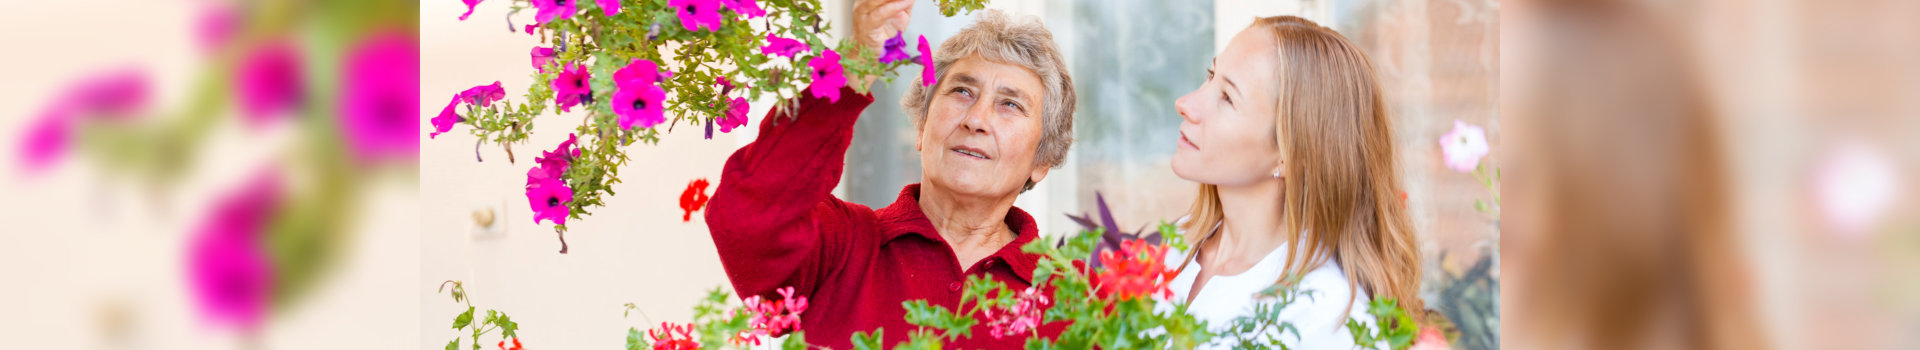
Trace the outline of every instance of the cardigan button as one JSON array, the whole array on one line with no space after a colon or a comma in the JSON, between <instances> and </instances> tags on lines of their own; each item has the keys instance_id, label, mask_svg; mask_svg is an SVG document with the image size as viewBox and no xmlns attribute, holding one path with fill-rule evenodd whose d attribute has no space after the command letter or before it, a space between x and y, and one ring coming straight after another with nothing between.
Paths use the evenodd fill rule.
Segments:
<instances>
[{"instance_id":1,"label":"cardigan button","mask_svg":"<svg viewBox=\"0 0 1920 350\"><path fill-rule=\"evenodd\" d=\"M949 286L950 291L954 291L956 292L961 290L962 284L959 282L952 282Z\"/></svg>"}]
</instances>

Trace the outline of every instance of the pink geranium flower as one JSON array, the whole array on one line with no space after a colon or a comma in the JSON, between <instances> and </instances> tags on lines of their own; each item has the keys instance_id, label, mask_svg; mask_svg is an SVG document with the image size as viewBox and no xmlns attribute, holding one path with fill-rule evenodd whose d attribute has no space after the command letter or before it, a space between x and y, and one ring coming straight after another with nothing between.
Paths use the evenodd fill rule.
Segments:
<instances>
[{"instance_id":1,"label":"pink geranium flower","mask_svg":"<svg viewBox=\"0 0 1920 350\"><path fill-rule=\"evenodd\" d=\"M1032 331L1038 328L1042 322L1044 312L1050 304L1049 297L1036 286L1027 288L1016 295L1016 303L1001 311L994 308L986 308L982 309L988 319L989 334L996 339L1015 336Z\"/></svg>"},{"instance_id":2,"label":"pink geranium flower","mask_svg":"<svg viewBox=\"0 0 1920 350\"><path fill-rule=\"evenodd\" d=\"M724 20L718 11L721 5L714 0L669 0L669 5L675 9L682 26L689 31L699 31L703 29L717 31L722 25Z\"/></svg>"},{"instance_id":3,"label":"pink geranium flower","mask_svg":"<svg viewBox=\"0 0 1920 350\"><path fill-rule=\"evenodd\" d=\"M552 88L555 93L555 100L561 112L569 112L572 106L584 103L591 103L593 98L593 92L590 85L591 73L583 66L576 63L569 63L552 82Z\"/></svg>"},{"instance_id":4,"label":"pink geranium flower","mask_svg":"<svg viewBox=\"0 0 1920 350\"><path fill-rule=\"evenodd\" d=\"M576 11L575 0L529 0L537 10L536 17L537 24L545 24L554 20L570 18Z\"/></svg>"},{"instance_id":5,"label":"pink geranium flower","mask_svg":"<svg viewBox=\"0 0 1920 350\"><path fill-rule=\"evenodd\" d=\"M812 74L813 81L809 89L810 93L816 97L826 98L835 103L840 96L840 89L846 85L847 81L844 75L844 69L840 62L840 54L830 49L825 51L823 55L814 57L808 63L814 70Z\"/></svg>"},{"instance_id":6,"label":"pink geranium flower","mask_svg":"<svg viewBox=\"0 0 1920 350\"><path fill-rule=\"evenodd\" d=\"M378 159L417 158L419 125L415 119L419 110L419 70L420 54L417 42L408 34L397 32L380 32L364 38L350 49L344 63L344 80L341 86L341 126L353 154L362 161Z\"/></svg>"},{"instance_id":7,"label":"pink geranium flower","mask_svg":"<svg viewBox=\"0 0 1920 350\"><path fill-rule=\"evenodd\" d=\"M234 78L236 100L242 116L249 126L261 126L272 118L295 108L302 99L304 83L302 62L293 45L284 41L275 41L260 46L245 55Z\"/></svg>"},{"instance_id":8,"label":"pink geranium flower","mask_svg":"<svg viewBox=\"0 0 1920 350\"><path fill-rule=\"evenodd\" d=\"M1470 172L1478 167L1480 159L1489 153L1490 149L1483 128L1456 120L1452 130L1440 138L1444 161L1447 167L1458 172Z\"/></svg>"},{"instance_id":9,"label":"pink geranium flower","mask_svg":"<svg viewBox=\"0 0 1920 350\"><path fill-rule=\"evenodd\" d=\"M792 58L795 54L808 50L807 44L798 40L779 37L771 33L767 33L767 43L761 50L763 54L787 57Z\"/></svg>"}]
</instances>

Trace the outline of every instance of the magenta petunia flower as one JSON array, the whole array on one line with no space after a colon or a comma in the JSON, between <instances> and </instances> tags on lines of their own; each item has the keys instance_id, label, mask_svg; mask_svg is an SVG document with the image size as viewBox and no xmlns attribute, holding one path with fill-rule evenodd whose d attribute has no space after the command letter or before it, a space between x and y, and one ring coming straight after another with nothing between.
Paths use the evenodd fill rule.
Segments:
<instances>
[{"instance_id":1,"label":"magenta petunia flower","mask_svg":"<svg viewBox=\"0 0 1920 350\"><path fill-rule=\"evenodd\" d=\"M556 225L565 225L570 212L568 205L573 199L572 190L561 179L551 178L544 178L527 186L526 193L530 206L534 213L534 218L536 225L542 220L546 220Z\"/></svg>"},{"instance_id":2,"label":"magenta petunia flower","mask_svg":"<svg viewBox=\"0 0 1920 350\"><path fill-rule=\"evenodd\" d=\"M596 0L596 2L603 11L606 16L611 17L617 15L621 10L621 4L620 0Z\"/></svg>"},{"instance_id":3,"label":"magenta petunia flower","mask_svg":"<svg viewBox=\"0 0 1920 350\"><path fill-rule=\"evenodd\" d=\"M557 54L552 48L540 47L535 47L530 51L530 56L533 67L541 72L545 72L544 68L553 62Z\"/></svg>"},{"instance_id":4,"label":"magenta petunia flower","mask_svg":"<svg viewBox=\"0 0 1920 350\"><path fill-rule=\"evenodd\" d=\"M504 99L504 90L500 82L497 81L489 85L482 85L471 88L464 91L460 94L461 99L467 104L480 105L489 105L494 102Z\"/></svg>"},{"instance_id":5,"label":"magenta petunia flower","mask_svg":"<svg viewBox=\"0 0 1920 350\"><path fill-rule=\"evenodd\" d=\"M281 204L281 184L275 174L270 172L257 176L237 192L231 193L214 204L187 247L187 279L198 310L205 322L218 326L230 326L244 330L256 329L264 319L269 308L274 275L272 261L265 246L264 235Z\"/></svg>"},{"instance_id":6,"label":"magenta petunia flower","mask_svg":"<svg viewBox=\"0 0 1920 350\"><path fill-rule=\"evenodd\" d=\"M302 100L304 83L303 65L293 44L283 41L275 41L258 47L245 55L235 76L234 91L240 112L249 126L258 127L295 108Z\"/></svg>"},{"instance_id":7,"label":"magenta petunia flower","mask_svg":"<svg viewBox=\"0 0 1920 350\"><path fill-rule=\"evenodd\" d=\"M1462 173L1474 171L1478 167L1480 159L1490 152L1483 128L1456 120L1453 129L1442 137L1439 141L1442 149L1444 162L1448 168Z\"/></svg>"},{"instance_id":8,"label":"magenta petunia flower","mask_svg":"<svg viewBox=\"0 0 1920 350\"><path fill-rule=\"evenodd\" d=\"M719 0L725 7L744 16L744 18L749 19L760 17L766 15L766 11L757 5L757 0Z\"/></svg>"},{"instance_id":9,"label":"magenta petunia flower","mask_svg":"<svg viewBox=\"0 0 1920 350\"><path fill-rule=\"evenodd\" d=\"M809 61L808 65L814 69L812 76L813 80L809 90L813 96L826 98L835 103L840 96L840 89L846 85L847 81L844 75L844 69L840 62L841 56L836 52L830 49L825 50L824 54L815 57Z\"/></svg>"},{"instance_id":10,"label":"magenta petunia flower","mask_svg":"<svg viewBox=\"0 0 1920 350\"><path fill-rule=\"evenodd\" d=\"M474 11L476 6L484 0L462 0L463 3L468 7L467 11L460 16L459 19L461 21L467 20Z\"/></svg>"},{"instance_id":11,"label":"magenta petunia flower","mask_svg":"<svg viewBox=\"0 0 1920 350\"><path fill-rule=\"evenodd\" d=\"M530 0L531 4L537 9L536 20L538 24L545 24L554 20L570 18L576 11L575 0Z\"/></svg>"},{"instance_id":12,"label":"magenta petunia flower","mask_svg":"<svg viewBox=\"0 0 1920 350\"><path fill-rule=\"evenodd\" d=\"M531 35L538 26L536 25L530 24L524 26L524 32L527 34Z\"/></svg>"},{"instance_id":13,"label":"magenta petunia flower","mask_svg":"<svg viewBox=\"0 0 1920 350\"><path fill-rule=\"evenodd\" d=\"M879 63L888 64L910 58L906 51L906 43L903 36L903 32L885 41L882 54L878 58Z\"/></svg>"},{"instance_id":14,"label":"magenta petunia flower","mask_svg":"<svg viewBox=\"0 0 1920 350\"><path fill-rule=\"evenodd\" d=\"M717 121L719 127L722 133L730 132L733 129L745 125L748 121L748 114L750 109L750 105L746 99L742 97L737 97L731 100L730 107L725 117L721 118Z\"/></svg>"},{"instance_id":15,"label":"magenta petunia flower","mask_svg":"<svg viewBox=\"0 0 1920 350\"><path fill-rule=\"evenodd\" d=\"M538 169L545 171L539 178L560 179L570 167L572 160L580 156L581 150L575 147L578 135L570 134L569 139L557 146L554 150L542 152L540 156L536 157L536 161L539 165ZM534 182L531 176L529 184Z\"/></svg>"},{"instance_id":16,"label":"magenta petunia flower","mask_svg":"<svg viewBox=\"0 0 1920 350\"><path fill-rule=\"evenodd\" d=\"M632 63L615 73L616 92L611 103L622 129L649 128L664 122L664 106L665 92L659 85L658 67L653 61L642 59L635 59Z\"/></svg>"},{"instance_id":17,"label":"magenta petunia flower","mask_svg":"<svg viewBox=\"0 0 1920 350\"><path fill-rule=\"evenodd\" d=\"M462 95L455 94L443 109L438 116L430 119L431 124L435 127L434 131L430 133L430 138L435 138L440 134L450 131L453 126L464 120L456 112L457 106L462 102Z\"/></svg>"},{"instance_id":18,"label":"magenta petunia flower","mask_svg":"<svg viewBox=\"0 0 1920 350\"><path fill-rule=\"evenodd\" d=\"M21 167L26 173L35 174L45 170L62 157L70 150L74 119L71 110L64 107L45 111L42 116L26 129L19 146L20 153L18 157Z\"/></svg>"},{"instance_id":19,"label":"magenta petunia flower","mask_svg":"<svg viewBox=\"0 0 1920 350\"><path fill-rule=\"evenodd\" d=\"M718 11L721 5L714 0L669 0L669 5L675 9L683 27L689 31L698 31L703 28L716 31L720 28L724 20Z\"/></svg>"},{"instance_id":20,"label":"magenta petunia flower","mask_svg":"<svg viewBox=\"0 0 1920 350\"><path fill-rule=\"evenodd\" d=\"M583 66L576 63L569 63L561 72L552 83L552 88L555 93L555 100L561 112L569 112L571 107L578 104L589 103L593 101L593 92L590 85L591 73Z\"/></svg>"},{"instance_id":21,"label":"magenta petunia flower","mask_svg":"<svg viewBox=\"0 0 1920 350\"><path fill-rule=\"evenodd\" d=\"M56 102L56 108L71 109L77 117L84 117L99 120L122 120L135 114L145 107L150 94L148 77L144 72L136 69L122 69L104 72L84 79L69 88Z\"/></svg>"},{"instance_id":22,"label":"magenta petunia flower","mask_svg":"<svg viewBox=\"0 0 1920 350\"><path fill-rule=\"evenodd\" d=\"M779 37L769 32L767 36L767 45L762 48L762 54L776 55L790 58L800 52L808 50L807 44L798 40Z\"/></svg>"},{"instance_id":23,"label":"magenta petunia flower","mask_svg":"<svg viewBox=\"0 0 1920 350\"><path fill-rule=\"evenodd\" d=\"M241 18L234 6L212 2L208 2L202 10L195 25L196 41L202 50L209 52L215 52L219 48L231 43L240 24Z\"/></svg>"},{"instance_id":24,"label":"magenta petunia flower","mask_svg":"<svg viewBox=\"0 0 1920 350\"><path fill-rule=\"evenodd\" d=\"M930 45L924 35L920 35L918 41L918 50L920 55L917 57L917 61L923 66L922 74L921 78L923 86L933 86L937 84L938 76Z\"/></svg>"},{"instance_id":25,"label":"magenta petunia flower","mask_svg":"<svg viewBox=\"0 0 1920 350\"><path fill-rule=\"evenodd\" d=\"M420 54L417 42L409 33L389 31L372 34L352 46L343 62L343 77L341 87L341 128L353 155L362 161L381 159L417 158L419 125L415 119L419 109L419 70Z\"/></svg>"}]
</instances>

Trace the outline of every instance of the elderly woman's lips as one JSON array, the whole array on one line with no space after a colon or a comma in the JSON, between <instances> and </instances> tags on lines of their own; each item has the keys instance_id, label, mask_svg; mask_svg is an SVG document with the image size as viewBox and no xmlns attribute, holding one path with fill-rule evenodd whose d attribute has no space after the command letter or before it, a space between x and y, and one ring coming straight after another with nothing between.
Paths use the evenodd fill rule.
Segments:
<instances>
[{"instance_id":1,"label":"elderly woman's lips","mask_svg":"<svg viewBox=\"0 0 1920 350\"><path fill-rule=\"evenodd\" d=\"M985 155L983 151L974 148L963 146L960 146L949 149L956 153L966 156L985 160L987 159L991 159L991 157Z\"/></svg>"}]
</instances>

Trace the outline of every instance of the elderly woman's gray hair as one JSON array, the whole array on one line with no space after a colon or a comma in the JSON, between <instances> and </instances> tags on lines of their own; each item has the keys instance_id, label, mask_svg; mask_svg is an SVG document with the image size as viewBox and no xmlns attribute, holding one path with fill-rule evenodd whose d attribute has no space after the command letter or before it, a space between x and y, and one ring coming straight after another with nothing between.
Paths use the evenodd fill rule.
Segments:
<instances>
[{"instance_id":1,"label":"elderly woman's gray hair","mask_svg":"<svg viewBox=\"0 0 1920 350\"><path fill-rule=\"evenodd\" d=\"M1021 66L1037 74L1044 87L1043 133L1035 158L1036 165L1055 167L1061 165L1072 142L1073 112L1077 101L1072 82L1066 69L1065 62L1050 33L1036 17L1023 16L1017 20L998 10L985 10L972 24L941 44L933 55L940 82L946 80L949 68L959 59L975 55L990 61ZM901 103L917 129L924 125L932 98L937 94L934 88L916 82L902 99Z\"/></svg>"}]
</instances>

